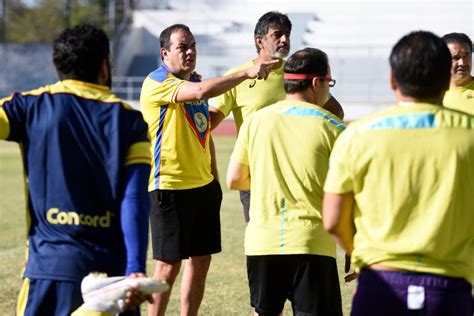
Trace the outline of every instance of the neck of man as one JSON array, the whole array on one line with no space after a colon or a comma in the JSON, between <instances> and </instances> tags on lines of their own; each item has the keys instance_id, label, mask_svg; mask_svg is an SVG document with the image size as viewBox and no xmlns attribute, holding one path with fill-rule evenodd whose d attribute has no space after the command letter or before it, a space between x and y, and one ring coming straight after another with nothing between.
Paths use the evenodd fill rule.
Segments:
<instances>
[{"instance_id":1,"label":"neck of man","mask_svg":"<svg viewBox=\"0 0 474 316\"><path fill-rule=\"evenodd\" d=\"M439 97L429 98L416 98L404 95L398 90L396 92L396 98L399 104L400 103L427 103L442 106L442 102L444 95L444 91Z\"/></svg>"},{"instance_id":2,"label":"neck of man","mask_svg":"<svg viewBox=\"0 0 474 316\"><path fill-rule=\"evenodd\" d=\"M278 64L274 69L278 69L279 68L283 65L284 61L282 58L275 58L267 54L261 53L260 53L258 57L255 59L253 61L254 64L259 63L268 62L277 59L279 59L280 62Z\"/></svg>"},{"instance_id":3,"label":"neck of man","mask_svg":"<svg viewBox=\"0 0 474 316\"><path fill-rule=\"evenodd\" d=\"M174 74L175 74L182 78L186 80L189 80L191 76L191 73L193 72L174 72Z\"/></svg>"},{"instance_id":4,"label":"neck of man","mask_svg":"<svg viewBox=\"0 0 474 316\"><path fill-rule=\"evenodd\" d=\"M180 71L179 68L175 68L171 66L165 61L163 61L163 63L167 69L168 69L174 74L186 80L189 80L191 76L192 72L193 71Z\"/></svg>"},{"instance_id":5,"label":"neck of man","mask_svg":"<svg viewBox=\"0 0 474 316\"><path fill-rule=\"evenodd\" d=\"M322 102L324 100L319 100L320 102L318 103L317 96L309 89L306 90L301 92L289 94L288 93L285 99L287 101L300 101L322 106L322 104L318 104Z\"/></svg>"},{"instance_id":6,"label":"neck of man","mask_svg":"<svg viewBox=\"0 0 474 316\"><path fill-rule=\"evenodd\" d=\"M59 80L61 81L70 80L78 81L90 84L98 85L107 86L105 79L101 79L99 76L98 79L94 81L92 80L88 80L75 77L61 76L59 76Z\"/></svg>"},{"instance_id":7,"label":"neck of man","mask_svg":"<svg viewBox=\"0 0 474 316\"><path fill-rule=\"evenodd\" d=\"M187 73L183 74L178 74L184 79L189 80L191 76L191 73Z\"/></svg>"},{"instance_id":8,"label":"neck of man","mask_svg":"<svg viewBox=\"0 0 474 316\"><path fill-rule=\"evenodd\" d=\"M470 76L464 79L465 80L461 80L455 81L457 80L451 80L450 83L450 88L456 88L465 86L469 84L474 79Z\"/></svg>"}]
</instances>

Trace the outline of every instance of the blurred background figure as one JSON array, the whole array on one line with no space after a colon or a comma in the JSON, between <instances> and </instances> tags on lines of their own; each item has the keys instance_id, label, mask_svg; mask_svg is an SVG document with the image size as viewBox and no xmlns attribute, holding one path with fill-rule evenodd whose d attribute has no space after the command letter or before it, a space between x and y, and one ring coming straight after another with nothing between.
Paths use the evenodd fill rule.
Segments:
<instances>
[{"instance_id":1,"label":"blurred background figure","mask_svg":"<svg viewBox=\"0 0 474 316\"><path fill-rule=\"evenodd\" d=\"M443 36L443 39L446 43L451 53L452 57L451 78L449 90L446 93L443 102L444 106L466 112L474 115L474 81L471 75L472 67L472 41L465 33L450 33Z\"/></svg>"}]
</instances>

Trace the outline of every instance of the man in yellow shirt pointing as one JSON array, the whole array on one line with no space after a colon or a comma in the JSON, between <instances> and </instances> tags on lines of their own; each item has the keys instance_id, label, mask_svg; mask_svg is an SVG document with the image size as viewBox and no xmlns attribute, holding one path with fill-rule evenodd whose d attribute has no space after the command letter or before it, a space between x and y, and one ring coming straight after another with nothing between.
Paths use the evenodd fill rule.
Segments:
<instances>
[{"instance_id":1,"label":"man in yellow shirt pointing","mask_svg":"<svg viewBox=\"0 0 474 316\"><path fill-rule=\"evenodd\" d=\"M153 257L156 261L155 279L163 279L172 287L180 269L182 260L186 259L181 291L181 314L196 315L204 294L205 282L212 255L221 251L220 221L220 208L222 193L216 173L211 170L211 162L212 152L209 123L209 113L207 99L219 95L247 79L266 79L277 61L256 64L231 75L203 80L194 71L197 59L196 41L189 28L182 24L175 24L164 29L160 35L160 52L162 60L162 65L149 74L143 84L140 100L143 116L149 126L152 145L152 165L148 188L151 201L150 220L152 236ZM165 315L170 292L154 294L155 304L150 306L148 315Z\"/></svg>"}]
</instances>

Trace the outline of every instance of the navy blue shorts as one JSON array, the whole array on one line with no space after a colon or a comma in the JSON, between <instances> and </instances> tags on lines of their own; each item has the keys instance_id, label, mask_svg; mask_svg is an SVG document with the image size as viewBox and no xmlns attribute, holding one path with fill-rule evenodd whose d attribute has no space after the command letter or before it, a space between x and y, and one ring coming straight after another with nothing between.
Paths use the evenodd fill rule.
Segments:
<instances>
[{"instance_id":1,"label":"navy blue shorts","mask_svg":"<svg viewBox=\"0 0 474 316\"><path fill-rule=\"evenodd\" d=\"M25 315L29 316L42 315L49 315L53 316L58 315L69 315L83 303L80 287L80 282L75 282L59 281L39 279L31 279L25 278L19 296L17 310L17 315Z\"/></svg>"},{"instance_id":2,"label":"navy blue shorts","mask_svg":"<svg viewBox=\"0 0 474 316\"><path fill-rule=\"evenodd\" d=\"M341 297L336 262L334 258L325 256L303 254L299 255L279 255L247 256L247 269L250 291L251 305L259 315L276 316L280 314L287 299L291 301L294 315L306 315L342 316Z\"/></svg>"},{"instance_id":3,"label":"navy blue shorts","mask_svg":"<svg viewBox=\"0 0 474 316\"><path fill-rule=\"evenodd\" d=\"M54 316L60 316L69 315L77 309L83 302L80 285L80 282L59 281L43 279L33 279L25 278L19 295L16 316L37 316L41 315ZM120 314L120 316L140 316L140 311L138 308L134 311L126 311Z\"/></svg>"},{"instance_id":4,"label":"navy blue shorts","mask_svg":"<svg viewBox=\"0 0 474 316\"><path fill-rule=\"evenodd\" d=\"M202 187L184 190L157 190L150 192L151 207L150 216L153 256L154 260L176 260L187 259L192 256L202 256L220 252L221 248L220 215L220 209L222 198L222 191L219 183L215 180Z\"/></svg>"},{"instance_id":5,"label":"navy blue shorts","mask_svg":"<svg viewBox=\"0 0 474 316\"><path fill-rule=\"evenodd\" d=\"M404 271L378 271L363 269L359 275L357 291L354 297L351 316L369 316L373 315L398 316L427 316L442 315L473 316L473 310L471 292L471 284L463 279L429 274Z\"/></svg>"}]
</instances>

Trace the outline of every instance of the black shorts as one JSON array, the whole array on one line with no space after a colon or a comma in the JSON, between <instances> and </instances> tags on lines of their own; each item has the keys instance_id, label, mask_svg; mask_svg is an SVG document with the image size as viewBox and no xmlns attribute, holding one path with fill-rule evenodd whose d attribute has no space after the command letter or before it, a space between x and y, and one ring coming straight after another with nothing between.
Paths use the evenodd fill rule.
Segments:
<instances>
[{"instance_id":1,"label":"black shorts","mask_svg":"<svg viewBox=\"0 0 474 316\"><path fill-rule=\"evenodd\" d=\"M242 203L244 218L247 223L248 223L250 219L249 215L250 201L250 190L242 190L240 191L239 191L241 203Z\"/></svg>"},{"instance_id":2,"label":"black shorts","mask_svg":"<svg viewBox=\"0 0 474 316\"><path fill-rule=\"evenodd\" d=\"M222 198L222 191L219 183L215 180L202 187L183 190L157 190L150 192L151 207L150 214L150 221L152 237L153 258L157 260L174 260L187 259L192 256L201 256L221 252L220 213L220 209Z\"/></svg>"},{"instance_id":3,"label":"black shorts","mask_svg":"<svg viewBox=\"0 0 474 316\"><path fill-rule=\"evenodd\" d=\"M341 297L335 258L316 255L301 255L281 255L247 256L247 269L250 292L251 305L259 315L278 315L283 310L286 299L291 301L294 315L333 315L342 316Z\"/></svg>"}]
</instances>

